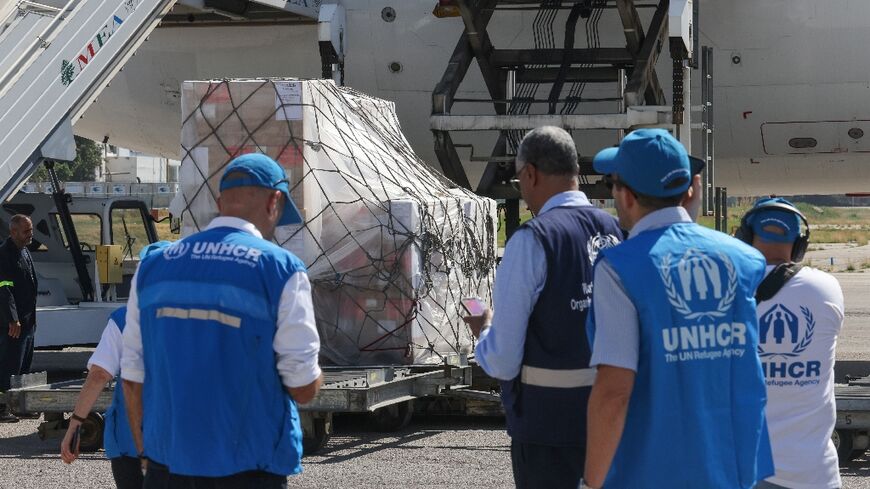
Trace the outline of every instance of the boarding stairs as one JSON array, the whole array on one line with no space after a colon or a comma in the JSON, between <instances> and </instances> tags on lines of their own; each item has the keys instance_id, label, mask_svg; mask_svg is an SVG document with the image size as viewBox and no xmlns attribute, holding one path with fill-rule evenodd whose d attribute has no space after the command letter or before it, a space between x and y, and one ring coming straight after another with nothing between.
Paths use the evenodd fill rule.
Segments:
<instances>
[{"instance_id":1,"label":"boarding stairs","mask_svg":"<svg viewBox=\"0 0 870 489\"><path fill-rule=\"evenodd\" d=\"M173 5L174 0L68 0L60 7L25 0L19 0L0 23L0 126L0 200L5 201L15 193L44 159L70 161L76 157L72 126L105 87Z\"/></svg>"},{"instance_id":2,"label":"boarding stairs","mask_svg":"<svg viewBox=\"0 0 870 489\"><path fill-rule=\"evenodd\" d=\"M343 28L343 11L336 13L336 6L321 7L319 2L299 0L180 0L176 6L176 0L13 0L0 5L0 149L0 201L6 201L22 186L43 160L71 161L76 157L72 127L160 22L185 22L210 16L256 22L259 17L273 19L280 14L282 20L297 18L301 22L317 22L319 15L329 14L331 20L341 14L341 22L326 22L326 40L320 48L332 56L327 64L340 68L343 46L332 47L336 42L330 43L329 29Z\"/></svg>"}]
</instances>

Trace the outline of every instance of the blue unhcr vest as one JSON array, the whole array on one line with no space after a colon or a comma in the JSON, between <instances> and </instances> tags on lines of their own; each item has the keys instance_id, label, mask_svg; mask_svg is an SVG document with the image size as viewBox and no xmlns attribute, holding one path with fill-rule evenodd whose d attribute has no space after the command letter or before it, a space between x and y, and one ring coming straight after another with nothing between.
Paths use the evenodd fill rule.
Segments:
<instances>
[{"instance_id":1,"label":"blue unhcr vest","mask_svg":"<svg viewBox=\"0 0 870 489\"><path fill-rule=\"evenodd\" d=\"M106 457L110 459L124 456L137 458L138 454L132 436L127 417L121 380L117 376L112 402L104 418L105 425L104 430L104 445ZM110 316L123 334L126 323L126 316L127 308L125 306L115 310Z\"/></svg>"},{"instance_id":2,"label":"blue unhcr vest","mask_svg":"<svg viewBox=\"0 0 870 489\"><path fill-rule=\"evenodd\" d=\"M502 401L505 408L508 432L512 439L519 442L555 446L584 447L586 440L586 407L595 373L589 367L590 351L586 337L585 325L592 287L592 264L598 251L619 242L623 235L615 219L603 211L590 206L553 208L524 224L540 242L546 256L547 278L529 319L524 348L523 365L520 375L512 381L501 383Z\"/></svg>"},{"instance_id":3,"label":"blue unhcr vest","mask_svg":"<svg viewBox=\"0 0 870 489\"><path fill-rule=\"evenodd\" d=\"M193 476L221 477L253 469L285 476L301 472L302 434L296 405L284 388L276 367L273 347L281 293L292 274L305 272L303 263L290 252L241 230L219 226L188 237L147 258L140 264L137 286L145 367L143 429L146 456L169 467L170 473Z\"/></svg>"},{"instance_id":4,"label":"blue unhcr vest","mask_svg":"<svg viewBox=\"0 0 870 489\"><path fill-rule=\"evenodd\" d=\"M639 362L623 435L604 487L617 489L653 487L723 489L749 488L774 472L765 418L766 389L757 350L758 332L754 292L764 276L765 260L757 250L723 234L689 222L646 231L603 253L619 277L639 315L640 329Z\"/></svg>"}]
</instances>

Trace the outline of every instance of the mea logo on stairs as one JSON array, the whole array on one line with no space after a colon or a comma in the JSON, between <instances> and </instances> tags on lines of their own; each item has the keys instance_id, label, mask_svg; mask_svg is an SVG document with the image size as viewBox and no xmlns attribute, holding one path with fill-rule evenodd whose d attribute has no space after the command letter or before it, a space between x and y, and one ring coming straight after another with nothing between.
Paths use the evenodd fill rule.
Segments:
<instances>
[{"instance_id":1,"label":"mea logo on stairs","mask_svg":"<svg viewBox=\"0 0 870 489\"><path fill-rule=\"evenodd\" d=\"M104 25L89 43L85 47L82 51L73 61L63 60L61 68L61 81L64 86L69 86L81 72L96 56L109 39L123 23L136 8L140 4L141 0L126 0Z\"/></svg>"}]
</instances>

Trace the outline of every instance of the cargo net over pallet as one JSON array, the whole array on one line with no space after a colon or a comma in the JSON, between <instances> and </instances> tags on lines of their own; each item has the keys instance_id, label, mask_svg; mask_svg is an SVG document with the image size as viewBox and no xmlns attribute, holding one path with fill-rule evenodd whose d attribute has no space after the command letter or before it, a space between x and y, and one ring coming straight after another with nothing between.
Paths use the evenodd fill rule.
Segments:
<instances>
[{"instance_id":1,"label":"cargo net over pallet","mask_svg":"<svg viewBox=\"0 0 870 489\"><path fill-rule=\"evenodd\" d=\"M278 227L275 241L295 254L306 264L311 282L323 360L337 365L408 364L442 363L446 354L471 352L473 339L462 319L461 298L477 296L490 301L496 254L496 203L458 187L417 158L401 131L393 103L373 98L326 80L247 79L184 82L182 93L183 116L181 186L171 209L174 216L181 216L184 236L202 229L216 216L219 179L230 160L244 153L263 152L282 164L289 178L292 196L305 221L303 225Z\"/></svg>"}]
</instances>

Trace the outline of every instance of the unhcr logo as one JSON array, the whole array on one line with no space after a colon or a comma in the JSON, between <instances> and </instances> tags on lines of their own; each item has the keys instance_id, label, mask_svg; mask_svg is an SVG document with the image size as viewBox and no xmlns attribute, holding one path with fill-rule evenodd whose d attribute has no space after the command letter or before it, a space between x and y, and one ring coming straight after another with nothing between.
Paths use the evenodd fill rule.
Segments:
<instances>
[{"instance_id":1,"label":"unhcr logo","mask_svg":"<svg viewBox=\"0 0 870 489\"><path fill-rule=\"evenodd\" d=\"M659 265L659 270L670 304L687 319L696 320L721 318L727 315L736 297L737 277L735 268L728 256L723 253L718 253L715 258L707 255L695 249L689 249L675 263L672 254L665 255Z\"/></svg>"},{"instance_id":2,"label":"unhcr logo","mask_svg":"<svg viewBox=\"0 0 870 489\"><path fill-rule=\"evenodd\" d=\"M759 321L759 354L762 358L779 356L786 357L797 357L809 347L813 339L816 322L812 313L808 308L801 306L800 310L805 326L803 335L799 335L801 323L800 318L782 304L778 303L762 315Z\"/></svg>"},{"instance_id":3,"label":"unhcr logo","mask_svg":"<svg viewBox=\"0 0 870 489\"><path fill-rule=\"evenodd\" d=\"M163 255L165 259L170 260L181 258L187 254L191 246L190 244L183 241L179 241L167 247L163 250Z\"/></svg>"},{"instance_id":4,"label":"unhcr logo","mask_svg":"<svg viewBox=\"0 0 870 489\"><path fill-rule=\"evenodd\" d=\"M193 260L200 260L233 262L253 267L257 264L263 253L260 249L244 245L225 242L204 242L200 241L194 242L179 241L165 248L163 252L164 259L173 260L188 256Z\"/></svg>"},{"instance_id":5,"label":"unhcr logo","mask_svg":"<svg viewBox=\"0 0 870 489\"><path fill-rule=\"evenodd\" d=\"M746 351L747 339L747 329L745 323L723 321L729 314L737 293L737 276L735 266L727 255L721 252L714 255L709 255L691 247L675 261L673 254L665 254L659 265L659 270L669 302L673 309L694 324L674 326L662 329L662 343L666 363L703 360L716 360L733 357L742 357Z\"/></svg>"},{"instance_id":6,"label":"unhcr logo","mask_svg":"<svg viewBox=\"0 0 870 489\"><path fill-rule=\"evenodd\" d=\"M706 324L666 328L662 330L665 361L669 363L698 360L715 360L733 357L742 357L746 351L747 337L747 329L744 323L736 323Z\"/></svg>"},{"instance_id":7,"label":"unhcr logo","mask_svg":"<svg viewBox=\"0 0 870 489\"><path fill-rule=\"evenodd\" d=\"M800 306L800 316L782 304L777 303L761 316L759 322L760 329L758 351L768 386L780 388L819 385L821 375L821 361L806 357L804 354L812 342L816 323L812 312L809 308ZM801 335L801 319L803 319L803 334Z\"/></svg>"}]
</instances>

